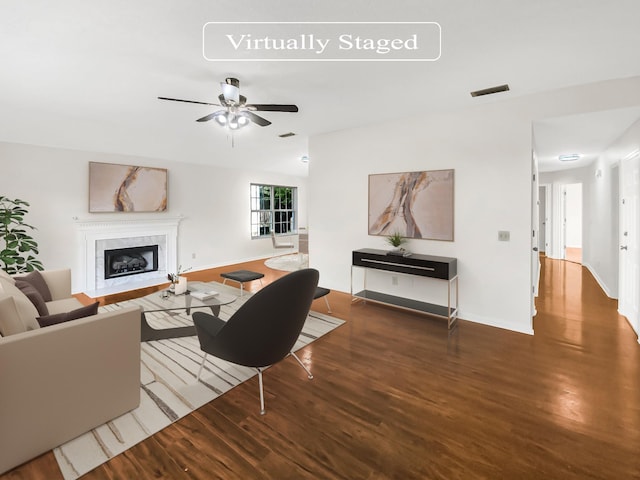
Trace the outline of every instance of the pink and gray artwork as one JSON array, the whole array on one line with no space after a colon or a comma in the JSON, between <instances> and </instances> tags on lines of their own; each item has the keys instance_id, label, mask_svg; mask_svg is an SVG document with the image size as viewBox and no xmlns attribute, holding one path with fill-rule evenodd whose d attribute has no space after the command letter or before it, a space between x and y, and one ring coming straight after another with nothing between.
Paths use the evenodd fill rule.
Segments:
<instances>
[{"instance_id":1,"label":"pink and gray artwork","mask_svg":"<svg viewBox=\"0 0 640 480\"><path fill-rule=\"evenodd\" d=\"M167 210L167 170L159 168L90 162L89 167L89 212L158 212Z\"/></svg>"},{"instance_id":2,"label":"pink and gray artwork","mask_svg":"<svg viewBox=\"0 0 640 480\"><path fill-rule=\"evenodd\" d=\"M409 238L453 241L454 235L454 170L437 170L429 171L369 175L369 234L385 236L398 232L404 237Z\"/></svg>"}]
</instances>

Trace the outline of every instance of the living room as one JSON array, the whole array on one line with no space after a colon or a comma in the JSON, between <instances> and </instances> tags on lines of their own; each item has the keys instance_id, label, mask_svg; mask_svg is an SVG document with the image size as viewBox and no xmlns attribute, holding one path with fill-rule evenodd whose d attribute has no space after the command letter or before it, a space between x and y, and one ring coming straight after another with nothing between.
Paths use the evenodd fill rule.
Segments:
<instances>
[{"instance_id":1,"label":"living room","mask_svg":"<svg viewBox=\"0 0 640 480\"><path fill-rule=\"evenodd\" d=\"M535 307L532 286L532 153L535 149L534 123L544 119L640 106L640 72L632 60L639 33L633 21L638 5L620 0L619 5L573 4L511 7L496 1L492 9L456 2L463 12L451 7L431 11L418 2L406 2L406 10L361 2L348 9L338 2L326 2L314 12L294 2L278 2L277 13L265 5L253 4L251 10L217 3L184 13L176 2L166 2L167 12L126 5L115 7L93 11L83 28L72 27L74 7L85 15L89 10L73 2L56 14L42 2L30 25L28 7L1 7L11 25L3 36L2 57L9 59L2 81L0 128L1 195L30 201L29 223L37 227L34 235L40 246L39 257L47 268L72 268L75 293L84 291L83 252L79 224L90 222L134 222L160 218L180 219L176 262L195 271L268 258L275 254L270 238L250 239L250 183L295 186L298 190L298 225L309 229L310 266L320 270L323 285L339 292L350 292L351 251L362 247L385 248L384 238L367 234L368 178L370 174L455 169L455 241L410 240L407 247L415 253L457 257L460 277L460 319L533 336ZM220 20L225 7L224 21L350 21L411 20L416 11L427 21L440 21L443 29L443 59L425 65L347 64L262 65L206 62L200 52L201 28L206 21ZM168 169L168 210L163 213L89 214L88 162L158 167ZM214 108L164 104L156 98L163 95L214 102L224 77L238 76L250 100L299 104L300 113L266 113L273 126L237 133L232 147L230 135L215 124L205 129L194 121ZM121 20L117 32L122 38L140 22L159 25L154 37L162 47L153 50L146 41L138 51L120 40L110 49L108 36L90 36L92 21L102 35L106 30ZM74 51L72 37L55 30L67 27L74 34L86 33L91 45L100 44L100 54ZM593 268L604 278L612 278L610 252L593 252ZM470 91L508 82L512 90L494 96L471 98ZM617 160L602 157L586 168L584 177L595 183L596 173ZM105 96L94 116L84 117L77 113ZM189 35L172 37L174 22L189 24ZM455 84L446 82L438 68L458 72ZM634 138L625 148L639 148L638 123L631 125ZM44 49L39 56L25 39L32 35ZM159 73L156 55L171 65ZM499 230L511 233L509 242L498 241ZM277 134L298 131L296 138L280 139ZM70 57L53 55L58 49L76 52ZM613 143L625 134L626 127L610 137ZM36 34L47 22L58 27ZM597 188L587 203L599 203ZM371 86L358 83L370 77Z\"/></svg>"}]
</instances>

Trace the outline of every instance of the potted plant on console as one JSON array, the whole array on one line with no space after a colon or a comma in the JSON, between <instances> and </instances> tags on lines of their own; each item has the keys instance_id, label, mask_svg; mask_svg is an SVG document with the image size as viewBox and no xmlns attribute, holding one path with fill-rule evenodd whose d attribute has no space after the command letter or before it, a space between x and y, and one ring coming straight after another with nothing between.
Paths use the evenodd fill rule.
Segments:
<instances>
[{"instance_id":1,"label":"potted plant on console","mask_svg":"<svg viewBox=\"0 0 640 480\"><path fill-rule=\"evenodd\" d=\"M43 265L33 254L38 254L38 243L27 233L27 229L34 230L36 228L24 222L24 218L28 212L29 203L20 199L10 199L4 196L0 196L0 268L10 274L29 272L36 270L43 270Z\"/></svg>"},{"instance_id":2,"label":"potted plant on console","mask_svg":"<svg viewBox=\"0 0 640 480\"><path fill-rule=\"evenodd\" d=\"M397 231L386 237L386 242L394 248L386 253L390 255L408 256L410 253L401 246L406 242L406 238L402 236L400 232Z\"/></svg>"}]
</instances>

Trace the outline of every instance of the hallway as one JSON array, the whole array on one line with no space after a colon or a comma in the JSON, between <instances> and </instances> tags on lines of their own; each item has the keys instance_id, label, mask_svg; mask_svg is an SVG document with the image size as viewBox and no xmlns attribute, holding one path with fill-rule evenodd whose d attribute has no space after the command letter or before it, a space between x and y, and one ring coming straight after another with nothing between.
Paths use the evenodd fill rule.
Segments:
<instances>
[{"instance_id":1,"label":"hallway","mask_svg":"<svg viewBox=\"0 0 640 480\"><path fill-rule=\"evenodd\" d=\"M587 268L575 263L543 257L539 298L536 302L538 313L534 320L534 346L541 362L549 362L545 369L550 380L556 386L555 391L549 393L549 403L545 408L551 408L558 424L574 431L581 432L608 445L628 445L631 451L639 452L640 445L640 350L635 333L625 318L617 313L617 301L606 296ZM638 460L635 478L640 478L640 456Z\"/></svg>"}]
</instances>

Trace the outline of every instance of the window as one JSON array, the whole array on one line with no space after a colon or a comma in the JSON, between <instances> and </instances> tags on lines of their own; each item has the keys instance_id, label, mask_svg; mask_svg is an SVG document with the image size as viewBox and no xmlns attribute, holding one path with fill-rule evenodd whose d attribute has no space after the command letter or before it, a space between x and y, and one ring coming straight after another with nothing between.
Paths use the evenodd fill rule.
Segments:
<instances>
[{"instance_id":1,"label":"window","mask_svg":"<svg viewBox=\"0 0 640 480\"><path fill-rule=\"evenodd\" d=\"M251 184L251 232L252 238L257 238L270 235L272 230L277 234L282 234L295 233L297 229L296 219L297 217L297 187L293 187L270 185Z\"/></svg>"}]
</instances>

